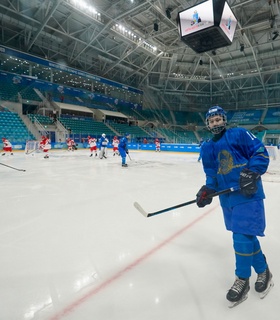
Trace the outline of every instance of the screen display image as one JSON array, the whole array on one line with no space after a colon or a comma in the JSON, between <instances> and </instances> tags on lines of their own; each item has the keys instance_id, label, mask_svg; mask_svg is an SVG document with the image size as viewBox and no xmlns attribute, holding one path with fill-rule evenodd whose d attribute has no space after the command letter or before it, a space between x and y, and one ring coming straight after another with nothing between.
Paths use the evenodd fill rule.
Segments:
<instances>
[{"instance_id":1,"label":"screen display image","mask_svg":"<svg viewBox=\"0 0 280 320\"><path fill-rule=\"evenodd\" d=\"M179 13L179 19L180 23L181 35L183 37L192 33L205 29L214 25L214 21L213 2L212 0L207 1L193 7L180 12Z\"/></svg>"},{"instance_id":2,"label":"screen display image","mask_svg":"<svg viewBox=\"0 0 280 320\"><path fill-rule=\"evenodd\" d=\"M220 24L220 27L229 39L232 42L237 24L237 20L234 15L227 2L225 2Z\"/></svg>"}]
</instances>

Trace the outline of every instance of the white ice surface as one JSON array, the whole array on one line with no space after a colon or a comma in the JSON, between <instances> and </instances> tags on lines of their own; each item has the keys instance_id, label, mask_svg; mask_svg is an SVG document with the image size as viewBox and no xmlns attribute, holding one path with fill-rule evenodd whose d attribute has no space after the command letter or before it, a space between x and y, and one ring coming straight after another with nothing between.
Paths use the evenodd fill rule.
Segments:
<instances>
[{"instance_id":1,"label":"white ice surface","mask_svg":"<svg viewBox=\"0 0 280 320\"><path fill-rule=\"evenodd\" d=\"M205 181L201 163L197 162L198 154L179 153L130 152L132 160L127 160L129 168L121 168L119 157L113 157L110 151L107 161L89 157L88 150L74 152L52 151L49 159L43 159L43 154L27 155L19 151L12 156L1 156L1 163L27 170L23 172L0 166L0 320L193 320L280 320L280 216L279 207L280 185L280 159L271 162L268 172L263 177L267 199L265 200L267 221L266 237L259 239L274 277L275 287L265 299L260 300L253 287L256 275L252 272L250 296L244 303L233 309L229 309L225 296L234 280L234 255L232 247L231 233L225 230L218 199L214 199L211 205L199 210L195 204L145 219L132 205L137 200L146 211L155 211L194 199L196 193Z\"/></svg>"}]
</instances>

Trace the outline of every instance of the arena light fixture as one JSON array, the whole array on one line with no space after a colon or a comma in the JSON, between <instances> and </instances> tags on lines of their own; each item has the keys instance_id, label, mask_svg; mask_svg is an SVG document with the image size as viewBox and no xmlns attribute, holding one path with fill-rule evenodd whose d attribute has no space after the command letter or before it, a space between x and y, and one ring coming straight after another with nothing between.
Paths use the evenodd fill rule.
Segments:
<instances>
[{"instance_id":1,"label":"arena light fixture","mask_svg":"<svg viewBox=\"0 0 280 320\"><path fill-rule=\"evenodd\" d=\"M86 14L90 14L93 18L99 21L101 20L101 14L92 6L87 2L83 0L66 0L69 4L75 7L81 11L82 12Z\"/></svg>"}]
</instances>

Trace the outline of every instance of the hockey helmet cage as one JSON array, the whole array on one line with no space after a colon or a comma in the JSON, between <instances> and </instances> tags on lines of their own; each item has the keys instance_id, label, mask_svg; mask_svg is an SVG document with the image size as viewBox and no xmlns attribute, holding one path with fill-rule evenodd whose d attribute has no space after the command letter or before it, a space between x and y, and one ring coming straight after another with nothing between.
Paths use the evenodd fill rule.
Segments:
<instances>
[{"instance_id":1,"label":"hockey helmet cage","mask_svg":"<svg viewBox=\"0 0 280 320\"><path fill-rule=\"evenodd\" d=\"M218 134L223 131L226 126L227 122L227 118L226 113L223 108L222 108L219 106L214 106L210 108L206 114L206 125L209 131L210 131L214 134ZM215 116L222 116L223 120L223 124L219 126L217 126L210 128L209 125L209 119Z\"/></svg>"}]
</instances>

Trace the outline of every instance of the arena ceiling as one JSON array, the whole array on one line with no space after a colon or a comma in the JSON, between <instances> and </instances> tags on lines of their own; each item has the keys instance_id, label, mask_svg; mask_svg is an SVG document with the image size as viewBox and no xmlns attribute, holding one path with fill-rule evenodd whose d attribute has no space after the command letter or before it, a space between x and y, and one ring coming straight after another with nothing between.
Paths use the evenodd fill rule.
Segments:
<instances>
[{"instance_id":1,"label":"arena ceiling","mask_svg":"<svg viewBox=\"0 0 280 320\"><path fill-rule=\"evenodd\" d=\"M277 36L280 25L279 0L231 0L227 1L238 20L238 24L232 45L202 54L196 53L180 40L176 20L177 12L202 2L195 0L47 0L1 0L0 7L0 44L13 48L76 68L141 89L145 92L144 107L191 111L203 111L212 105L218 104L227 109L262 108L279 106L280 90L280 36ZM159 26L155 32L155 24Z\"/></svg>"}]
</instances>

